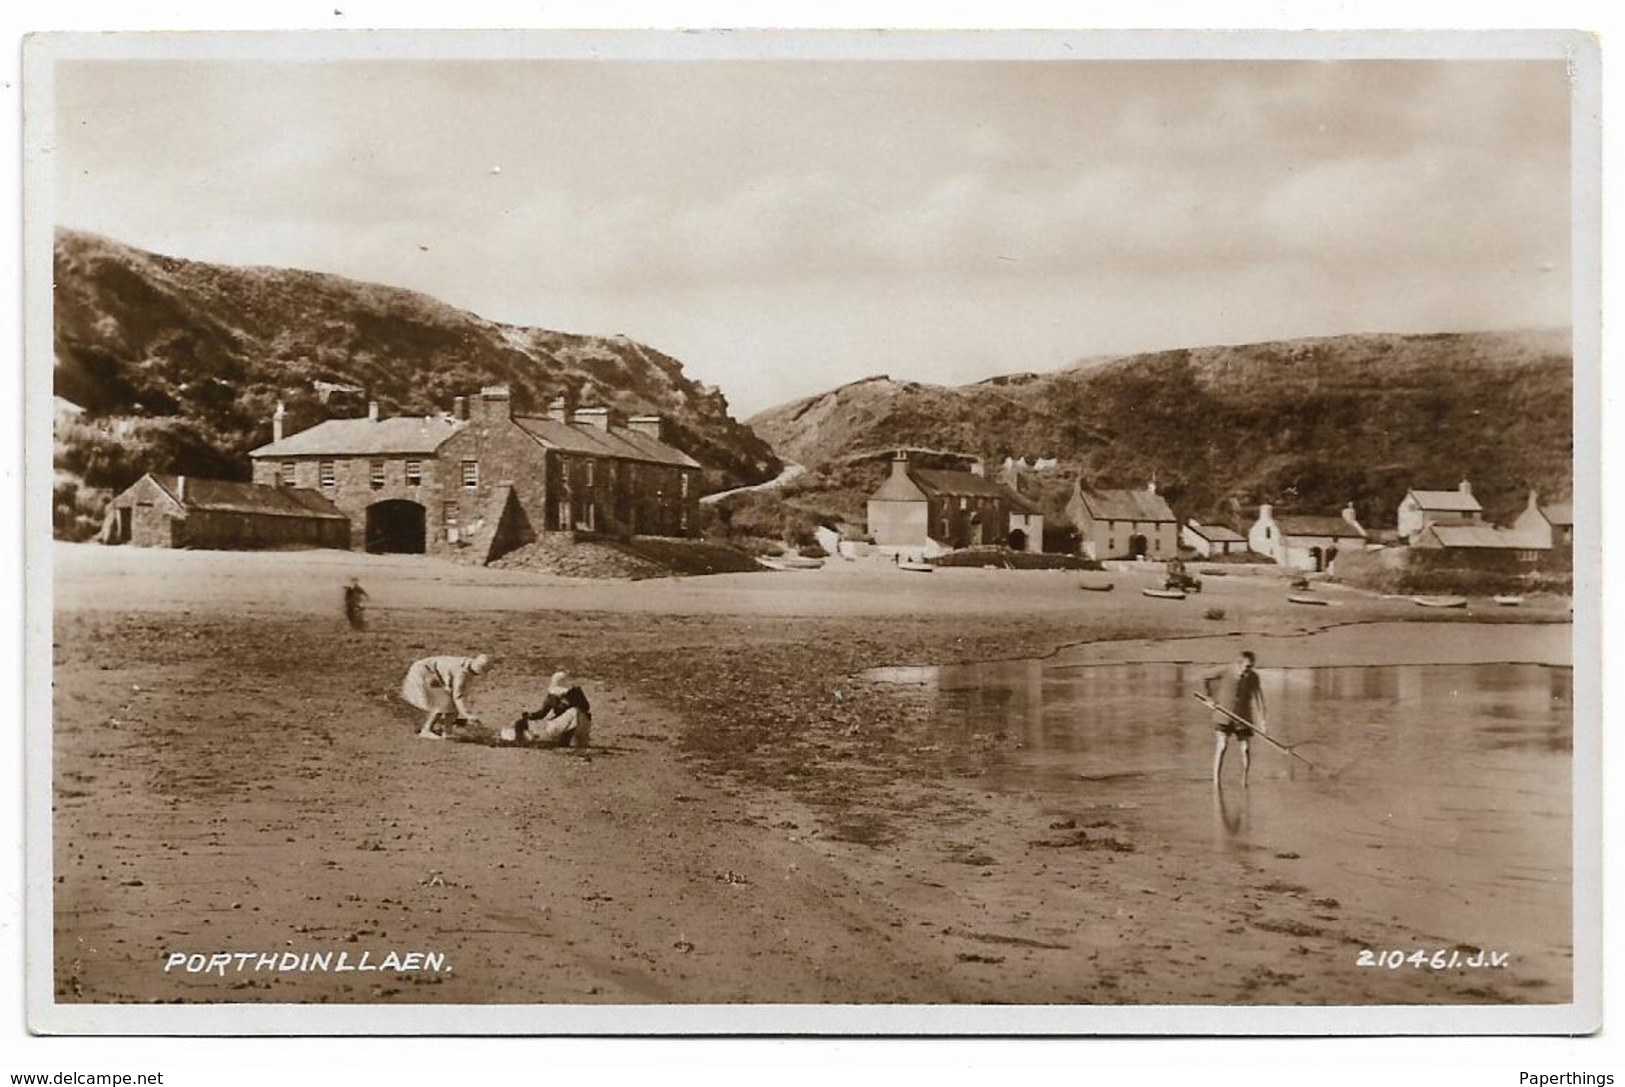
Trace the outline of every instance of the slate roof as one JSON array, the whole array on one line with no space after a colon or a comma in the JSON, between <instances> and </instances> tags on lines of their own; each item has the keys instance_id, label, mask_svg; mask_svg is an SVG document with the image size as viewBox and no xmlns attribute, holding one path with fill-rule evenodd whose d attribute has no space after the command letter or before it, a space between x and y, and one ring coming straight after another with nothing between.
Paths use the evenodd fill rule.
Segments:
<instances>
[{"instance_id":1,"label":"slate roof","mask_svg":"<svg viewBox=\"0 0 1625 1087\"><path fill-rule=\"evenodd\" d=\"M1435 535L1443 546L1450 549L1540 549L1542 545L1520 532L1477 523L1463 524L1434 523L1427 529Z\"/></svg>"},{"instance_id":2,"label":"slate roof","mask_svg":"<svg viewBox=\"0 0 1625 1087\"><path fill-rule=\"evenodd\" d=\"M349 520L332 502L318 492L303 488L276 487L190 476L186 477L184 501L180 499L180 486L177 476L153 473L151 477L158 486L188 510L344 520Z\"/></svg>"},{"instance_id":3,"label":"slate roof","mask_svg":"<svg viewBox=\"0 0 1625 1087\"><path fill-rule=\"evenodd\" d=\"M1482 506L1475 497L1458 489L1450 490L1422 490L1412 489L1408 494L1416 499L1421 509L1454 512L1476 512L1482 510Z\"/></svg>"},{"instance_id":4,"label":"slate roof","mask_svg":"<svg viewBox=\"0 0 1625 1087\"><path fill-rule=\"evenodd\" d=\"M698 469L699 463L679 450L647 434L624 427L605 429L586 423L566 424L550 418L514 416L513 420L520 428L547 447L567 452Z\"/></svg>"},{"instance_id":5,"label":"slate roof","mask_svg":"<svg viewBox=\"0 0 1625 1087\"><path fill-rule=\"evenodd\" d=\"M1246 538L1239 533L1225 526L1191 523L1186 526L1194 533L1211 542L1245 542Z\"/></svg>"},{"instance_id":6,"label":"slate roof","mask_svg":"<svg viewBox=\"0 0 1625 1087\"><path fill-rule=\"evenodd\" d=\"M1572 527L1574 523L1573 508L1572 503L1558 503L1556 504L1542 505L1538 508L1550 524L1557 526Z\"/></svg>"},{"instance_id":7,"label":"slate roof","mask_svg":"<svg viewBox=\"0 0 1625 1087\"><path fill-rule=\"evenodd\" d=\"M871 500L892 501L920 501L932 495L947 497L983 497L1003 500L1019 512L1034 514L1041 512L1039 508L1011 489L981 475L967 471L908 468L905 475L894 473L870 496Z\"/></svg>"},{"instance_id":8,"label":"slate roof","mask_svg":"<svg viewBox=\"0 0 1625 1087\"><path fill-rule=\"evenodd\" d=\"M1363 539L1362 533L1340 515L1273 514L1273 519L1284 536L1300 536Z\"/></svg>"},{"instance_id":9,"label":"slate roof","mask_svg":"<svg viewBox=\"0 0 1625 1087\"><path fill-rule=\"evenodd\" d=\"M1175 522L1176 518L1165 499L1149 489L1108 490L1081 488L1079 493L1086 508L1095 519L1158 522Z\"/></svg>"},{"instance_id":10,"label":"slate roof","mask_svg":"<svg viewBox=\"0 0 1625 1087\"><path fill-rule=\"evenodd\" d=\"M334 457L403 454L432 455L465 424L444 416L428 417L401 416L375 420L368 418L331 419L251 451L250 457L330 456Z\"/></svg>"}]
</instances>

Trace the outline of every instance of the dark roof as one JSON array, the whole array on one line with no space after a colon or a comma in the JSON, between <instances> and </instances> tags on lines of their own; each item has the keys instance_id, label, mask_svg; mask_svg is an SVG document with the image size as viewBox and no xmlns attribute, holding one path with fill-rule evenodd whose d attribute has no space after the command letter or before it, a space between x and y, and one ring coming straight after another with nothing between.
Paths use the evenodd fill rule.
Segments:
<instances>
[{"instance_id":1,"label":"dark roof","mask_svg":"<svg viewBox=\"0 0 1625 1087\"><path fill-rule=\"evenodd\" d=\"M602 428L588 423L566 424L550 418L514 416L513 421L546 447L566 452L693 468L700 467L699 463L681 451L643 432L623 427Z\"/></svg>"},{"instance_id":2,"label":"dark roof","mask_svg":"<svg viewBox=\"0 0 1625 1087\"><path fill-rule=\"evenodd\" d=\"M1192 532L1211 542L1245 542L1245 537L1239 533L1225 526L1219 525L1200 524L1195 522L1190 522L1186 525Z\"/></svg>"},{"instance_id":3,"label":"dark roof","mask_svg":"<svg viewBox=\"0 0 1625 1087\"><path fill-rule=\"evenodd\" d=\"M178 476L152 473L151 479L187 510L244 513L275 516L289 516L349 520L332 502L318 492L303 488L277 487L189 476L185 478L185 499L180 498L181 487Z\"/></svg>"},{"instance_id":4,"label":"dark roof","mask_svg":"<svg viewBox=\"0 0 1625 1087\"><path fill-rule=\"evenodd\" d=\"M870 501L925 501L926 495L919 483L911 477L911 473L906 470L899 472L894 467L880 487L870 497Z\"/></svg>"},{"instance_id":5,"label":"dark roof","mask_svg":"<svg viewBox=\"0 0 1625 1087\"><path fill-rule=\"evenodd\" d=\"M1079 487L1079 494L1089 513L1097 520L1115 520L1165 522L1175 522L1176 518L1165 499L1150 489L1102 489Z\"/></svg>"},{"instance_id":6,"label":"dark roof","mask_svg":"<svg viewBox=\"0 0 1625 1087\"><path fill-rule=\"evenodd\" d=\"M465 424L446 416L417 417L402 416L375 420L370 418L332 419L251 451L251 457L323 456L359 456L397 454L431 455Z\"/></svg>"},{"instance_id":7,"label":"dark roof","mask_svg":"<svg viewBox=\"0 0 1625 1087\"><path fill-rule=\"evenodd\" d=\"M1000 499L1022 508L1024 512L1038 512L1037 507L1006 487L973 472L963 471L924 469L910 469L909 474L926 493L947 496L976 496Z\"/></svg>"},{"instance_id":8,"label":"dark roof","mask_svg":"<svg viewBox=\"0 0 1625 1087\"><path fill-rule=\"evenodd\" d=\"M1424 490L1412 489L1409 494L1415 497L1420 507L1425 510L1460 511L1472 512L1482 510L1481 504L1469 493L1458 490Z\"/></svg>"},{"instance_id":9,"label":"dark roof","mask_svg":"<svg viewBox=\"0 0 1625 1087\"><path fill-rule=\"evenodd\" d=\"M1274 514L1272 518L1285 536L1301 536L1364 539L1363 534L1341 515Z\"/></svg>"}]
</instances>

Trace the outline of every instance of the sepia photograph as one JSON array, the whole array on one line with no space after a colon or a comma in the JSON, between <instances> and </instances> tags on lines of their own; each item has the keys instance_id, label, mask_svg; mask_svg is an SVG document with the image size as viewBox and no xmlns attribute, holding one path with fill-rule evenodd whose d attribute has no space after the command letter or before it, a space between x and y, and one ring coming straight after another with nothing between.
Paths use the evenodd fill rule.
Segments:
<instances>
[{"instance_id":1,"label":"sepia photograph","mask_svg":"<svg viewBox=\"0 0 1625 1087\"><path fill-rule=\"evenodd\" d=\"M1598 63L1591 38L1564 33L1316 34L611 32L36 35L24 59L28 543L28 1023L42 1033L1586 1033L1601 1026Z\"/></svg>"}]
</instances>

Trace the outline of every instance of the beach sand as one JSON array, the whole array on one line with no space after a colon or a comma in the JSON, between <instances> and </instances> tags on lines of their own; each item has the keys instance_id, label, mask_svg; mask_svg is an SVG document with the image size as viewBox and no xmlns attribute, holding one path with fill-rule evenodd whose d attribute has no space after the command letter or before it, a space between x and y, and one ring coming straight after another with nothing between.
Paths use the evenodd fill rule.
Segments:
<instances>
[{"instance_id":1,"label":"beach sand","mask_svg":"<svg viewBox=\"0 0 1625 1087\"><path fill-rule=\"evenodd\" d=\"M1273 579L1222 578L1185 603L1139 597L1155 574L1122 574L1113 594L1078 593L1078 575L1051 572L843 570L633 582L580 582L411 559L322 553L210 554L56 546L54 785L55 986L60 1001L372 1002L1487 1003L1567 1000L1567 986L1505 970L1360 969L1360 949L1433 947L1449 933L1407 931L1351 900L1332 904L1283 857L1218 854L1174 865L1130 808L991 789L986 775L1004 740L995 733L942 736L926 702L860 677L865 669L1039 656L1084 643L1152 658L1166 640L1208 636L1279 640L1348 622L1419 620L1428 644L1473 659L1529 659L1566 639L1567 600L1451 615L1344 591L1336 609L1294 608ZM554 668L570 669L594 699L596 747L585 754L414 740L419 718L395 696L405 667L419 655L479 650L498 660L476 700L492 728L537 703ZM172 952L443 952L451 969L432 973L191 974L163 968ZM344 625L338 592L353 573L371 592L371 630L358 635ZM1411 663L1416 647L1387 639L1360 652ZM1222 658L1232 642L1182 643ZM1313 664L1315 636L1291 642Z\"/></svg>"}]
</instances>

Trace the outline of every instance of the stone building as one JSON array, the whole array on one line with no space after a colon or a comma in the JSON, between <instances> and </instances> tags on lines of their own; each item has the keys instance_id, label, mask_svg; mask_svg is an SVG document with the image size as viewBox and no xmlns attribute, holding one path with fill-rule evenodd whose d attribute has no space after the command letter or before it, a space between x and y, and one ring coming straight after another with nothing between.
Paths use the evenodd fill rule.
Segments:
<instances>
[{"instance_id":1,"label":"stone building","mask_svg":"<svg viewBox=\"0 0 1625 1087\"><path fill-rule=\"evenodd\" d=\"M1549 551L1553 557L1564 563L1572 563L1574 520L1573 503L1541 503L1537 492L1531 490L1526 508L1513 522L1512 528L1525 534L1535 548Z\"/></svg>"},{"instance_id":2,"label":"stone building","mask_svg":"<svg viewBox=\"0 0 1625 1087\"><path fill-rule=\"evenodd\" d=\"M1209 558L1231 554L1245 553L1248 549L1247 538L1227 526L1201 523L1195 519L1190 519L1181 527L1180 538L1182 545L1191 549L1200 557Z\"/></svg>"},{"instance_id":3,"label":"stone building","mask_svg":"<svg viewBox=\"0 0 1625 1087\"><path fill-rule=\"evenodd\" d=\"M99 538L104 543L150 547L240 550L297 547L349 549L351 522L331 501L311 489L283 488L212 479L147 473L111 501Z\"/></svg>"},{"instance_id":4,"label":"stone building","mask_svg":"<svg viewBox=\"0 0 1625 1087\"><path fill-rule=\"evenodd\" d=\"M472 398L457 397L449 415L381 418L375 403L364 418L328 420L306 430L285 436L280 405L273 423L273 441L251 452L256 483L313 489L330 498L356 525L354 546L368 551L422 553L486 562L549 531L607 532L664 536L687 536L696 532L700 464L667 442L665 421L659 415L622 416L605 407L577 408L568 393L556 398L543 416L515 415L509 387L491 385Z\"/></svg>"},{"instance_id":5,"label":"stone building","mask_svg":"<svg viewBox=\"0 0 1625 1087\"><path fill-rule=\"evenodd\" d=\"M1067 505L1067 515L1081 533L1080 552L1084 557L1096 560L1117 559L1149 559L1159 561L1170 559L1178 554L1179 523L1166 500L1156 492L1154 482L1143 489L1118 490L1087 488L1078 483Z\"/></svg>"},{"instance_id":6,"label":"stone building","mask_svg":"<svg viewBox=\"0 0 1625 1087\"><path fill-rule=\"evenodd\" d=\"M906 453L900 452L893 459L889 477L868 500L868 530L877 548L895 554L917 558L970 547L993 546L1035 553L1042 550L1043 520L1041 511L1008 488L988 479L978 461L970 472L913 468Z\"/></svg>"}]
</instances>

